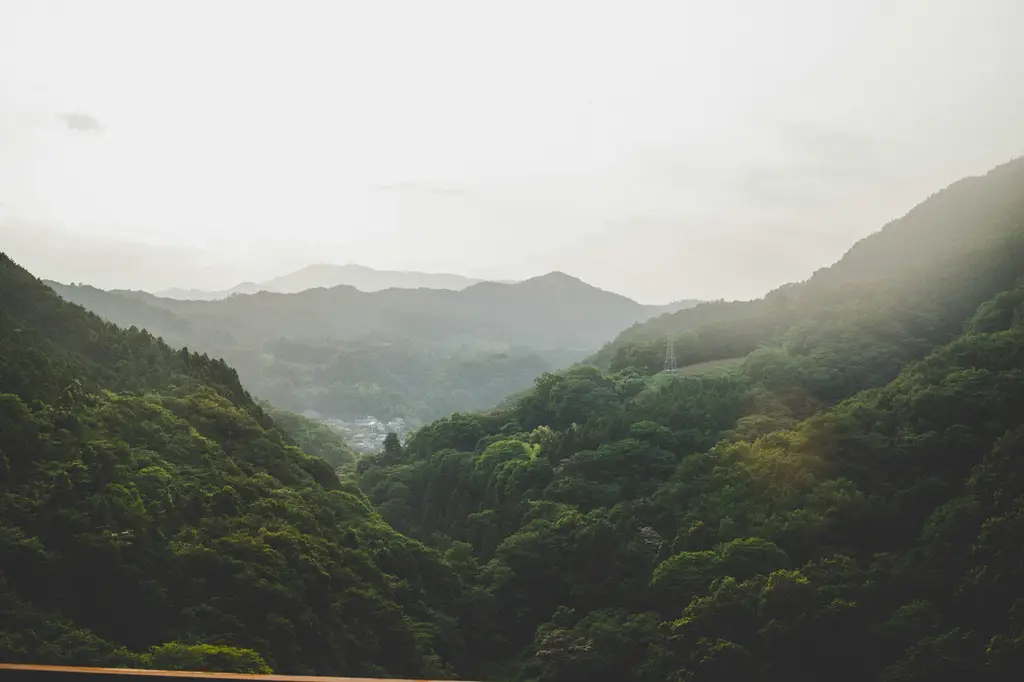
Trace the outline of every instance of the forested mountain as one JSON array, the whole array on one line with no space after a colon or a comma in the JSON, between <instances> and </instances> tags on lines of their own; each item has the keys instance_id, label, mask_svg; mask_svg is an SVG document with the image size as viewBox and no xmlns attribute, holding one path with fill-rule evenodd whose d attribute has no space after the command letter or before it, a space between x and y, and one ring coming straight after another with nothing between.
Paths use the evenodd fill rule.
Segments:
<instances>
[{"instance_id":1,"label":"forested mountain","mask_svg":"<svg viewBox=\"0 0 1024 682\"><path fill-rule=\"evenodd\" d=\"M351 482L342 482L329 464L300 450L242 388L235 372L222 361L167 346L143 330L121 330L61 298L0 254L0 661L198 669L407 675L450 675L463 645L452 625L472 596L438 554L396 533L382 520ZM330 443L300 429L299 441L329 451Z\"/></svg>"},{"instance_id":2,"label":"forested mountain","mask_svg":"<svg viewBox=\"0 0 1024 682\"><path fill-rule=\"evenodd\" d=\"M1024 667L1024 632L1019 612L1024 599L1024 161L1015 161L981 178L959 182L853 248L841 263L757 302L703 307L676 316L680 352L689 361L710 360L724 343L723 363L655 374L664 351L622 341L611 355L615 372L584 365L540 377L534 389L502 409L440 420L358 464L359 484L395 528L446 551L483 595L489 614L484 641L463 674L492 679L716 682L722 680L802 681L1018 680Z\"/></svg>"},{"instance_id":3,"label":"forested mountain","mask_svg":"<svg viewBox=\"0 0 1024 682\"><path fill-rule=\"evenodd\" d=\"M672 337L680 366L708 361L742 357L765 342L778 342L797 323L809 329L820 321L824 324L844 305L864 306L864 287L870 287L878 305L891 305L887 291L895 291L902 304L917 308L927 318L929 309L943 306L962 281L950 268L968 272L975 266L970 254L988 246L988 240L1006 232L1008 216L1019 215L1024 199L1021 189L1024 161L1019 159L992 170L986 176L965 178L936 194L904 216L854 245L838 263L814 273L807 281L784 286L755 301L709 302L631 326L590 360L599 366L616 370L631 366L654 372L662 367L667 337ZM862 288L858 296L850 296L854 286Z\"/></svg>"},{"instance_id":4,"label":"forested mountain","mask_svg":"<svg viewBox=\"0 0 1024 682\"><path fill-rule=\"evenodd\" d=\"M225 363L167 347L144 332L120 330L63 301L6 259L0 269L0 657L11 660L356 674L381 673L527 681L845 682L1016 681L1024 667L1024 243L1024 160L950 187L852 249L843 262L760 300L678 332L683 370L657 373L662 351L642 338L617 346L611 371L584 365L542 375L532 389L485 413L452 415L417 430L403 446L392 436L381 454L360 458L350 479L300 449L250 397ZM333 446L293 425L296 440L326 456Z\"/></svg>"},{"instance_id":5,"label":"forested mountain","mask_svg":"<svg viewBox=\"0 0 1024 682\"><path fill-rule=\"evenodd\" d=\"M660 306L643 306L623 296L599 289L567 275L557 272L512 284L485 282L457 291L434 289L390 289L367 293L350 286L313 289L294 294L263 292L214 301L183 301L158 297L139 292L104 292L87 287L63 286L58 293L75 296L75 289L84 289L82 304L100 306L103 292L119 297L108 304L111 312L126 297L172 313L185 320L198 333L230 331L237 342L241 337L264 343L281 338L354 340L405 339L429 342L520 345L575 350L593 349L624 327L662 311Z\"/></svg>"},{"instance_id":6,"label":"forested mountain","mask_svg":"<svg viewBox=\"0 0 1024 682\"><path fill-rule=\"evenodd\" d=\"M331 288L343 285L351 286L365 292L372 292L392 288L414 289L419 288L460 290L484 280L445 273L428 273L412 271L395 271L379 270L356 264L337 265L329 264L317 264L259 283L246 282L224 291L205 291L193 289L172 289L156 293L161 297L188 300L218 300L236 294L250 294L262 291L278 293L296 293L315 288Z\"/></svg>"},{"instance_id":7,"label":"forested mountain","mask_svg":"<svg viewBox=\"0 0 1024 682\"><path fill-rule=\"evenodd\" d=\"M461 291L390 289L369 294L346 286L287 294L238 295L221 301L173 301L138 292L104 291L86 286L71 286L49 283L63 298L82 305L118 325L143 327L173 345L188 347L226 358L254 393L276 405L301 412L309 408L335 417L398 416L420 421L464 410L491 408L508 395L527 388L539 374L578 361L626 325L662 311L596 288L558 272L514 284L480 283Z\"/></svg>"}]
</instances>

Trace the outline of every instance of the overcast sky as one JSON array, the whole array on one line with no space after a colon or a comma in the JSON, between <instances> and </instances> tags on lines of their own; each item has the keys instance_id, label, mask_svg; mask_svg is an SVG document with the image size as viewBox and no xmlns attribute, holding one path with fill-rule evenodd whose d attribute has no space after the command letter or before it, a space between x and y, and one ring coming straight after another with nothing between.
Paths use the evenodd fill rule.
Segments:
<instances>
[{"instance_id":1,"label":"overcast sky","mask_svg":"<svg viewBox=\"0 0 1024 682\"><path fill-rule=\"evenodd\" d=\"M1024 154L1024 3L1019 0L729 0L689 2L383 2L187 2L60 2L0 0L0 247L41 276L104 286L220 288L273 276L313 262L359 263L380 268L447 271L482 277L523 278L557 269L647 303L683 298L750 298L834 261L854 242L954 180Z\"/></svg>"}]
</instances>

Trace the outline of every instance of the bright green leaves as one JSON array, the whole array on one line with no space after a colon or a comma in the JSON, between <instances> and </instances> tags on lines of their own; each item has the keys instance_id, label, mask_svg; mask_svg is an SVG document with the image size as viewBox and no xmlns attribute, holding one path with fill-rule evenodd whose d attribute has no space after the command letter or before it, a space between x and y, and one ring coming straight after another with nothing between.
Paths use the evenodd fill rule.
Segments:
<instances>
[{"instance_id":1,"label":"bright green leaves","mask_svg":"<svg viewBox=\"0 0 1024 682\"><path fill-rule=\"evenodd\" d=\"M727 576L742 580L771 573L776 570L789 567L790 559L782 550L772 543L760 538L742 538L720 545L713 550L681 552L665 560L654 570L651 585L661 598L669 601L663 603L666 610L671 611L672 607L683 608L693 597L707 594L712 582L719 577Z\"/></svg>"},{"instance_id":2,"label":"bright green leaves","mask_svg":"<svg viewBox=\"0 0 1024 682\"><path fill-rule=\"evenodd\" d=\"M165 670L223 672L259 674L268 674L272 672L270 668L260 655L255 650L207 644L187 645L178 642L171 642L154 647L140 658L142 667Z\"/></svg>"}]
</instances>

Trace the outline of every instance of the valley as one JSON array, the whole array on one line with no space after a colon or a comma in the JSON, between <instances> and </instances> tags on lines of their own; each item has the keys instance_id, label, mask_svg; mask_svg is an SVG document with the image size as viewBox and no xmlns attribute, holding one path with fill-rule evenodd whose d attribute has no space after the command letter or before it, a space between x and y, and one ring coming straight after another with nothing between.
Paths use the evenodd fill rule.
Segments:
<instances>
[{"instance_id":1,"label":"valley","mask_svg":"<svg viewBox=\"0 0 1024 682\"><path fill-rule=\"evenodd\" d=\"M105 291L85 285L71 286L48 282L61 296L123 326L145 328L169 343L225 358L240 374L246 386L259 398L291 411L319 413L322 418L350 422L370 416L385 422L400 418L413 427L453 412L489 409L511 394L526 389L543 372L561 369L584 358L620 328L697 303L689 300L670 306L644 306L560 273L513 284L479 283L458 291L398 288L366 293L345 285L290 294L236 294L229 299L213 301L182 301L129 291Z\"/></svg>"},{"instance_id":2,"label":"valley","mask_svg":"<svg viewBox=\"0 0 1024 682\"><path fill-rule=\"evenodd\" d=\"M270 310L291 321L321 319L278 306L296 299L302 309L362 294L316 291L307 298L234 297L219 328L207 304L172 304L81 287L52 289L6 258L0 259L0 550L4 590L0 599L0 658L13 661L236 671L518 680L864 680L1013 679L1024 647L1012 613L1020 590L1024 377L1024 162L1017 160L943 190L854 247L837 263L753 302L704 304L633 325L585 362L559 370L538 367L532 387L506 400L415 425L390 417L340 419L255 401L242 372L205 350L173 347L136 323L164 325L166 338L262 338L290 361L339 362L326 346L260 335ZM139 316L122 328L64 299L77 297L111 316ZM666 334L673 338L679 370L662 372ZM355 362L345 372L375 371Z\"/></svg>"},{"instance_id":3,"label":"valley","mask_svg":"<svg viewBox=\"0 0 1024 682\"><path fill-rule=\"evenodd\" d=\"M320 682L1020 682L1024 677L1024 22L1022 0L907 0L644 3L302 2L155 3L6 0L0 3L0 682L185 679Z\"/></svg>"}]
</instances>

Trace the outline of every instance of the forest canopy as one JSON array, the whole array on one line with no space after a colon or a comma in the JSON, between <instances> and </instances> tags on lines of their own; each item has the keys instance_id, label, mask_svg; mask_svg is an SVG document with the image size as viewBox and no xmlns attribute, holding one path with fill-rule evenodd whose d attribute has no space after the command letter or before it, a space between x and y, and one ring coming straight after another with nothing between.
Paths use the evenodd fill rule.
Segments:
<instances>
[{"instance_id":1,"label":"forest canopy","mask_svg":"<svg viewBox=\"0 0 1024 682\"><path fill-rule=\"evenodd\" d=\"M627 330L588 364L539 375L531 389L491 410L446 416L352 465L342 448L254 401L229 365L186 349L174 350L144 331L118 328L64 301L5 257L0 263L0 658L13 661L560 682L587 679L644 682L1017 680L1024 665L1024 467L1024 160L952 185L851 249L839 263L750 303L700 306ZM665 334L674 334L681 370L660 373Z\"/></svg>"}]
</instances>

